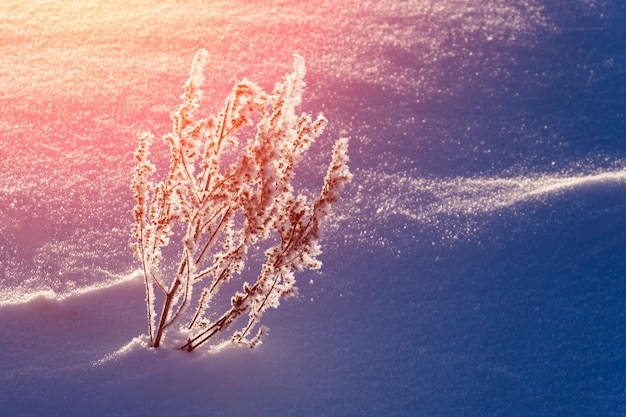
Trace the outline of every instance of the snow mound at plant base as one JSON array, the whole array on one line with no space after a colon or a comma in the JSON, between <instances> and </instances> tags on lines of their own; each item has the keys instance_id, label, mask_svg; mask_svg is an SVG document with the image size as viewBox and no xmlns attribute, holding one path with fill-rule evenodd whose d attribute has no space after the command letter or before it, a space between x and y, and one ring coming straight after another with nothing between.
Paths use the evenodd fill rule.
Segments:
<instances>
[{"instance_id":1,"label":"snow mound at plant base","mask_svg":"<svg viewBox=\"0 0 626 417\"><path fill-rule=\"evenodd\" d=\"M58 299L40 296L26 303L0 307L0 355L4 358L0 365L0 413L9 416L75 416L96 415L101 416L180 415L228 415L241 406L242 396L264 402L256 387L272 385L274 364L267 362L268 349L228 348L208 357L206 352L189 353L175 350L149 348L140 335L146 326L143 282L138 279L129 279L106 288Z\"/></svg>"}]
</instances>

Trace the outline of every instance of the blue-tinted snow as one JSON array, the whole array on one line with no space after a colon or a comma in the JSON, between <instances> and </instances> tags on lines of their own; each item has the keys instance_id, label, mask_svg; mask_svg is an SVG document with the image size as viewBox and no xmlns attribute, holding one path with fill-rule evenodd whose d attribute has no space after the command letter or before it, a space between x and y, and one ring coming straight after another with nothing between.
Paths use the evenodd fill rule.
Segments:
<instances>
[{"instance_id":1,"label":"blue-tinted snow","mask_svg":"<svg viewBox=\"0 0 626 417\"><path fill-rule=\"evenodd\" d=\"M75 295L59 300L41 298L0 308L0 414L15 416L170 416L552 416L622 416L626 411L626 171L624 142L626 103L626 7L617 1L488 1L475 5L452 1L322 3L323 8L337 10L326 22L298 2L270 6L246 1L243 12L229 11L228 3L216 3L227 18L209 29L171 25L166 33L148 25L163 15L185 16L185 10L166 3L153 10L144 3L129 12L147 33L127 41L104 29L94 37L109 35L82 69L71 67L73 49L55 65L68 70L59 82L42 72L46 38L24 45L33 58L21 58L19 30L11 28L7 62L25 60L22 79L7 66L0 76L6 81L4 100L16 107L15 90L50 88L71 102L51 109L24 100L25 111L2 111L0 244L3 302L20 301L42 290ZM203 358L137 349L99 363L146 330L143 287L137 279L83 293L77 290L135 269L128 247L130 159L136 133L142 129L168 129L167 112L173 109L194 51L206 45L212 31L233 45L215 68L226 71L226 81L213 72L208 78L224 88L236 78L283 74L294 48L308 60L306 110L323 112L331 121L328 138L317 143L307 167L319 170L328 155L322 150L337 133L352 136L351 158L355 179L326 234L323 270L299 275L300 296L266 315L271 335L258 350L234 350ZM147 84L128 86L127 100L115 83L115 68L122 62L136 78L168 79L169 90L157 95ZM305 29L315 48L287 39L288 46L263 61L253 61L281 41L280 24ZM23 25L29 16L38 16L36 6L21 10L18 3L1 11ZM60 89L74 78L101 91ZM85 127L84 136L64 134L67 119ZM115 111L100 115L97 100L116 100ZM30 137L40 123L48 129L40 139ZM20 142L41 144L30 156ZM91 138L94 132L112 135L107 143ZM32 214L27 222L19 222L23 209Z\"/></svg>"}]
</instances>

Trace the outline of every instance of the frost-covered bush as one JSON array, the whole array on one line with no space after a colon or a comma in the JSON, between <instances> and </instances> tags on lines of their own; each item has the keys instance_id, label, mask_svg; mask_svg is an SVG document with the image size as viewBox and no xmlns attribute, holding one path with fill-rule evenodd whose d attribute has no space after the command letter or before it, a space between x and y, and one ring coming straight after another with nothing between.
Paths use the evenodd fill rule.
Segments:
<instances>
[{"instance_id":1,"label":"frost-covered bush","mask_svg":"<svg viewBox=\"0 0 626 417\"><path fill-rule=\"evenodd\" d=\"M256 346L267 328L258 324L265 310L279 305L280 299L296 295L294 272L320 267L320 224L328 215L341 190L351 177L347 164L347 138L339 139L334 146L332 159L320 194L310 203L304 195L295 193L292 184L295 169L303 154L323 131L327 121L321 114L314 120L306 113L297 116L296 108L301 102L305 71L303 57L295 56L294 71L269 94L254 83L245 79L234 86L219 115L196 119L204 79L202 73L207 57L206 51L200 51L195 58L179 109L172 114L173 130L164 137L170 148L170 166L165 178L158 183L151 180L157 169L149 160L149 149L154 137L148 133L141 135L135 155L137 163L132 187L136 201L133 251L142 264L145 281L149 337L152 347L158 347L165 343L190 352L209 341L211 346L223 342ZM171 239L178 245L179 266L168 275L164 252ZM267 247L256 271L249 271L251 259L262 243ZM243 282L239 290L231 288L234 276L244 281L244 274L253 273L254 282ZM242 315L248 315L241 330L231 331L232 324ZM220 294L221 288L235 294Z\"/></svg>"}]
</instances>

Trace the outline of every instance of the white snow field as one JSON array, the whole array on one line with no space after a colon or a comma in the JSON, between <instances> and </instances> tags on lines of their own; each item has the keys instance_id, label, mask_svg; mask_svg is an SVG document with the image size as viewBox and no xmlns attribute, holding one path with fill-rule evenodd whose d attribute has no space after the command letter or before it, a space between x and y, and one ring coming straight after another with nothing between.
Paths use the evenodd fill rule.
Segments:
<instances>
[{"instance_id":1,"label":"white snow field","mask_svg":"<svg viewBox=\"0 0 626 417\"><path fill-rule=\"evenodd\" d=\"M429 416L617 417L626 414L626 76L626 7L616 0L465 0L341 1L244 0L240 1L3 0L0 9L0 416L360 416ZM148 348L144 283L130 248L133 199L130 184L138 135L149 130L159 137L171 130L170 113L177 108L193 57L201 47L209 52L203 113L217 110L236 81L246 77L268 90L291 69L294 52L306 58L307 72L302 111L325 114L330 125L305 158L296 186L310 193L320 188L332 144L340 136L350 136L350 168L355 175L324 231L322 269L296 274L299 293L262 317L271 332L260 347L188 352ZM167 145L157 144L151 152L161 167L166 163Z\"/></svg>"}]
</instances>

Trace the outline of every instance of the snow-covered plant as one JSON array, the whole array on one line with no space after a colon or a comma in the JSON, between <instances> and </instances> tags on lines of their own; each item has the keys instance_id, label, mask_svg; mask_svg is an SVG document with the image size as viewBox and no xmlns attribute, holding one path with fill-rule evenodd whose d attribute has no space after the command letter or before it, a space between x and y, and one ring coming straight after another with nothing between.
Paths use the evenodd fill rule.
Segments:
<instances>
[{"instance_id":1,"label":"snow-covered plant","mask_svg":"<svg viewBox=\"0 0 626 417\"><path fill-rule=\"evenodd\" d=\"M173 131L163 137L170 149L169 171L161 182L152 181L157 168L149 160L149 149L154 137L148 133L141 135L135 155L136 161L132 186L137 204L134 209L134 253L141 262L145 281L149 339L154 348L166 342L183 350L191 351L208 342L211 346L223 341L255 347L267 329L258 322L269 307L277 308L281 299L296 295L294 272L320 267L320 227L345 184L351 180L347 155L348 139L337 140L321 191L310 203L304 195L295 193L292 183L296 168L304 153L324 129L327 121L322 115L313 120L307 113L295 114L301 100L305 76L304 58L295 55L294 69L269 95L254 83L245 79L235 85L219 115L205 118L195 118L202 94L203 70L208 53L202 50L195 57L182 99L183 103L172 115ZM239 290L233 288L234 276L243 281L250 271L250 262L263 243L267 247L251 282L243 282ZM180 259L177 268L168 274L163 250L170 244L170 238L181 246L176 252ZM247 315L242 329L234 331L230 328L238 318ZM225 288L235 294L225 296L219 292Z\"/></svg>"}]
</instances>

